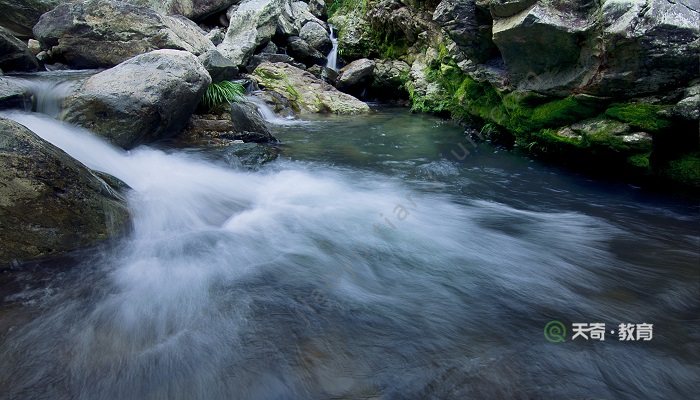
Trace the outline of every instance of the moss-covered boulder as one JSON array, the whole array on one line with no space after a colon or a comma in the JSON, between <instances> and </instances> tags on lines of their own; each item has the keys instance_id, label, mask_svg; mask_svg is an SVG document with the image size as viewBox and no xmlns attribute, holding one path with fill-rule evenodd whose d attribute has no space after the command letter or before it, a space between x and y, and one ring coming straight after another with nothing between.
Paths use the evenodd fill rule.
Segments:
<instances>
[{"instance_id":1,"label":"moss-covered boulder","mask_svg":"<svg viewBox=\"0 0 700 400\"><path fill-rule=\"evenodd\" d=\"M305 113L359 114L369 112L368 105L352 96L339 91L329 84L317 78L310 73L285 63L270 63L266 62L259 65L253 73L253 77L259 85L267 90L276 92L288 102L296 112Z\"/></svg>"},{"instance_id":2,"label":"moss-covered boulder","mask_svg":"<svg viewBox=\"0 0 700 400\"><path fill-rule=\"evenodd\" d=\"M128 226L129 216L124 200L104 182L83 165L18 123L0 118L0 200L0 269L13 262L58 255L103 241L122 231Z\"/></svg>"}]
</instances>

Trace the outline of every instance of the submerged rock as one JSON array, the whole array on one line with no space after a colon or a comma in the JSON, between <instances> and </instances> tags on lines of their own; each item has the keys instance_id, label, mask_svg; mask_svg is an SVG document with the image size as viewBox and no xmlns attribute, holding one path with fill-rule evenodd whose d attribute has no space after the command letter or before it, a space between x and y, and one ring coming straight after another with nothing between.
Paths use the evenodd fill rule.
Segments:
<instances>
[{"instance_id":1,"label":"submerged rock","mask_svg":"<svg viewBox=\"0 0 700 400\"><path fill-rule=\"evenodd\" d=\"M0 26L0 68L5 71L36 71L39 66L37 59L29 50L26 44L12 35L8 30Z\"/></svg>"},{"instance_id":2,"label":"submerged rock","mask_svg":"<svg viewBox=\"0 0 700 400\"><path fill-rule=\"evenodd\" d=\"M89 0L79 3L62 5L43 15L34 28L34 34L55 62L60 62L75 68L96 68L113 66L136 55L159 49L175 49L188 51L196 55L202 54L215 47L213 43L205 37L205 33L193 22L181 16L165 16L147 7L139 6L116 0Z\"/></svg>"},{"instance_id":3,"label":"submerged rock","mask_svg":"<svg viewBox=\"0 0 700 400\"><path fill-rule=\"evenodd\" d=\"M316 78L310 73L284 63L263 63L257 67L252 76L258 84L268 90L276 92L287 100L296 112L305 113L359 114L369 112L369 105L347 94L340 92L331 85Z\"/></svg>"},{"instance_id":4,"label":"submerged rock","mask_svg":"<svg viewBox=\"0 0 700 400\"><path fill-rule=\"evenodd\" d=\"M278 141L272 135L264 120L254 105L246 103L231 103L230 113L218 115L192 115L184 132L178 138L178 142L190 145L228 146L235 142L269 143Z\"/></svg>"},{"instance_id":5,"label":"submerged rock","mask_svg":"<svg viewBox=\"0 0 700 400\"><path fill-rule=\"evenodd\" d=\"M133 58L87 79L76 92L64 101L64 120L82 126L106 138L117 145L127 148L178 134L185 125L211 81L209 74L195 56L188 52L175 50L156 50Z\"/></svg>"},{"instance_id":6,"label":"submerged rock","mask_svg":"<svg viewBox=\"0 0 700 400\"><path fill-rule=\"evenodd\" d=\"M123 199L103 181L83 165L16 122L0 118L0 183L0 239L0 268L15 261L29 260L34 258L58 255L103 241L124 230L129 222L129 214Z\"/></svg>"}]
</instances>

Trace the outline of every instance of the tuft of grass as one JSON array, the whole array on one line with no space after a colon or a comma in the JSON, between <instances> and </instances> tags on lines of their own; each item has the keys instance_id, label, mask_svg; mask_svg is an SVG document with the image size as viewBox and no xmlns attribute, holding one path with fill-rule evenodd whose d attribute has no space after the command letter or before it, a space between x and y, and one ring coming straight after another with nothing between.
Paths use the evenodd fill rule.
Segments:
<instances>
[{"instance_id":1,"label":"tuft of grass","mask_svg":"<svg viewBox=\"0 0 700 400\"><path fill-rule=\"evenodd\" d=\"M657 114L665 108L663 106L640 103L630 103L628 104L614 104L606 110L605 114L610 117L623 122L628 123L632 126L650 133L658 132L671 127L671 122Z\"/></svg>"},{"instance_id":2,"label":"tuft of grass","mask_svg":"<svg viewBox=\"0 0 700 400\"><path fill-rule=\"evenodd\" d=\"M694 153L687 154L675 160L669 161L667 168L663 171L666 176L677 182L693 187L700 188L700 152L696 152Z\"/></svg>"},{"instance_id":3,"label":"tuft of grass","mask_svg":"<svg viewBox=\"0 0 700 400\"><path fill-rule=\"evenodd\" d=\"M201 100L202 105L208 110L211 111L234 102L238 102L242 100L245 94L245 89L241 84L229 81L223 81L221 82L213 83L209 85Z\"/></svg>"}]
</instances>

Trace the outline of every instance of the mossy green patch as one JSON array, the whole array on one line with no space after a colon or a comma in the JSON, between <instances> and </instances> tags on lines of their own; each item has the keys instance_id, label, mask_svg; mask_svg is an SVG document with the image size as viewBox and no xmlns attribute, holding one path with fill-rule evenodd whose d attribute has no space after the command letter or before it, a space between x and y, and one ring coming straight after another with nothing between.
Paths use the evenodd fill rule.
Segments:
<instances>
[{"instance_id":1,"label":"mossy green patch","mask_svg":"<svg viewBox=\"0 0 700 400\"><path fill-rule=\"evenodd\" d=\"M634 127L652 133L658 132L671 127L671 122L667 119L658 115L658 113L666 108L664 106L641 103L629 103L627 104L614 104L606 110L605 114L610 117L629 124Z\"/></svg>"},{"instance_id":2,"label":"mossy green patch","mask_svg":"<svg viewBox=\"0 0 700 400\"><path fill-rule=\"evenodd\" d=\"M667 167L663 170L663 174L674 181L681 183L685 185L700 188L700 152L696 152L694 153L690 153L669 162Z\"/></svg>"}]
</instances>

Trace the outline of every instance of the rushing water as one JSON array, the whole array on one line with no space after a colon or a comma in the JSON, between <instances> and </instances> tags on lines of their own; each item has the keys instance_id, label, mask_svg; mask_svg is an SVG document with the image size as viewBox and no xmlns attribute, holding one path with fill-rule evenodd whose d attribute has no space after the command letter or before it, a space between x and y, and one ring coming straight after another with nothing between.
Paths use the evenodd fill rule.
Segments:
<instances>
[{"instance_id":1,"label":"rushing water","mask_svg":"<svg viewBox=\"0 0 700 400\"><path fill-rule=\"evenodd\" d=\"M257 170L233 169L204 150L190 151L143 147L124 153L80 130L34 114L10 115L87 165L116 176L134 188L127 196L134 220L133 233L109 247L85 251L48 267L37 267L5 279L0 320L0 398L17 399L540 399L557 398L691 399L697 393L699 345L698 206L690 201L653 195L622 184L598 183L483 145L472 147L457 126L436 119L387 109L366 117L332 117L274 129L281 142L281 158ZM604 342L583 340L549 343L542 330L548 321L603 322L612 330L621 322L655 324L653 341L621 342L609 333Z\"/></svg>"},{"instance_id":2,"label":"rushing water","mask_svg":"<svg viewBox=\"0 0 700 400\"><path fill-rule=\"evenodd\" d=\"M334 26L330 25L330 37L332 45L332 48L327 56L327 67L336 71L338 70L337 63L338 43L338 39L336 35Z\"/></svg>"}]
</instances>

